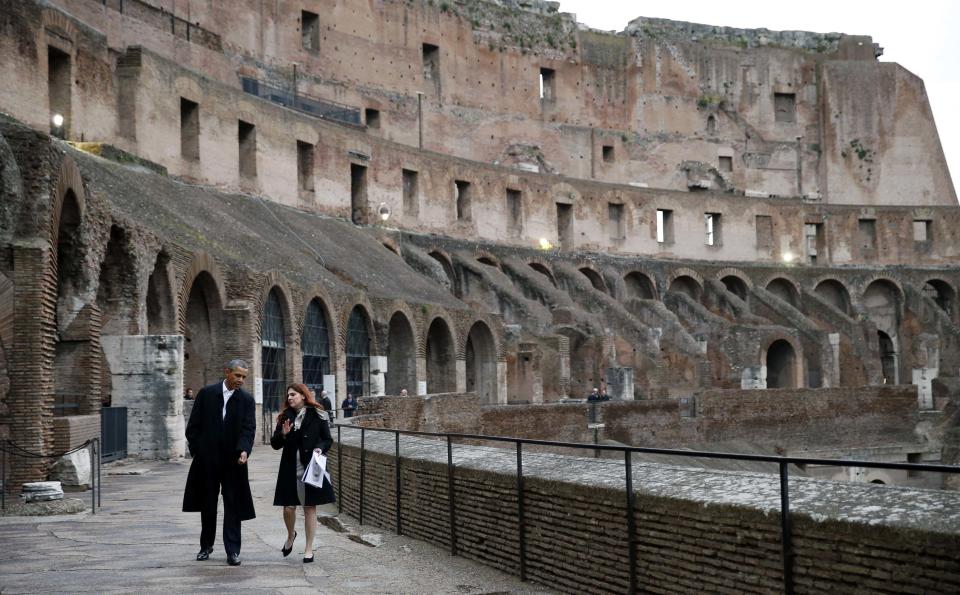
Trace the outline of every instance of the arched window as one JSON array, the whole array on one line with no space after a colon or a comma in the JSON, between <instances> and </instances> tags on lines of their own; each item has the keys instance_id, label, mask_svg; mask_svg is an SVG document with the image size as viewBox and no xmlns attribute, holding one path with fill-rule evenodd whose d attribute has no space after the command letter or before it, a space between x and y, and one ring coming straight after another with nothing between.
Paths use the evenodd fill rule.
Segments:
<instances>
[{"instance_id":1,"label":"arched window","mask_svg":"<svg viewBox=\"0 0 960 595\"><path fill-rule=\"evenodd\" d=\"M301 338L302 352L303 382L317 396L323 388L323 376L330 374L330 355L328 323L322 305L317 298L310 302L306 314Z\"/></svg>"},{"instance_id":2,"label":"arched window","mask_svg":"<svg viewBox=\"0 0 960 595\"><path fill-rule=\"evenodd\" d=\"M285 387L285 348L284 317L278 292L276 287L269 292L263 311L261 329L261 375L263 387L264 411L274 411L279 410Z\"/></svg>"},{"instance_id":3,"label":"arched window","mask_svg":"<svg viewBox=\"0 0 960 595\"><path fill-rule=\"evenodd\" d=\"M370 341L368 330L367 316L361 307L357 306L352 310L348 323L346 349L346 384L347 392L355 396L368 394L369 388L369 363Z\"/></svg>"}]
</instances>

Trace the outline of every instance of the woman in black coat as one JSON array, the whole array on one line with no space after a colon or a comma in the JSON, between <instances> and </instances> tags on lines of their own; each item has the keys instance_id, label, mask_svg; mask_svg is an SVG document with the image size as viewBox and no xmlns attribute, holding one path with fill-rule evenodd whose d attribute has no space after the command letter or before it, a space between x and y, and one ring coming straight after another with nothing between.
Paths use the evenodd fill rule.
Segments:
<instances>
[{"instance_id":1,"label":"woman in black coat","mask_svg":"<svg viewBox=\"0 0 960 595\"><path fill-rule=\"evenodd\" d=\"M278 416L276 429L271 438L271 446L276 450L283 449L275 492L274 505L283 507L283 518L288 534L282 552L285 557L291 552L296 535L295 529L296 507L303 506L305 532L304 563L313 562L313 540L316 524L316 505L335 502L334 491L328 477L324 478L322 487L318 488L300 481L315 451L325 454L332 444L332 438L327 422L318 410L319 406L306 386L297 382L287 386L285 407Z\"/></svg>"}]
</instances>

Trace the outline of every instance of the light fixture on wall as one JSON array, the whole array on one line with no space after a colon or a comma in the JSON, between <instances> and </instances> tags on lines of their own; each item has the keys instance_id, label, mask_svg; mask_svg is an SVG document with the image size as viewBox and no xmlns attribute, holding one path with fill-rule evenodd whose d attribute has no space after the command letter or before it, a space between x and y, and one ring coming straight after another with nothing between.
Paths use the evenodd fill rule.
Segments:
<instances>
[{"instance_id":1,"label":"light fixture on wall","mask_svg":"<svg viewBox=\"0 0 960 595\"><path fill-rule=\"evenodd\" d=\"M543 250L549 250L553 248L553 244L548 240L545 238L540 238L538 244L539 244L539 248Z\"/></svg>"},{"instance_id":2,"label":"light fixture on wall","mask_svg":"<svg viewBox=\"0 0 960 595\"><path fill-rule=\"evenodd\" d=\"M51 118L51 134L59 138L64 139L64 132L63 127L65 120L64 116L59 113L54 113Z\"/></svg>"},{"instance_id":3,"label":"light fixture on wall","mask_svg":"<svg viewBox=\"0 0 960 595\"><path fill-rule=\"evenodd\" d=\"M378 208L378 213L382 221L385 222L390 218L391 214L391 210L389 206L385 202L381 202Z\"/></svg>"},{"instance_id":4,"label":"light fixture on wall","mask_svg":"<svg viewBox=\"0 0 960 595\"><path fill-rule=\"evenodd\" d=\"M787 251L782 254L782 259L784 263L791 263L795 260L795 256L792 252L788 251Z\"/></svg>"}]
</instances>

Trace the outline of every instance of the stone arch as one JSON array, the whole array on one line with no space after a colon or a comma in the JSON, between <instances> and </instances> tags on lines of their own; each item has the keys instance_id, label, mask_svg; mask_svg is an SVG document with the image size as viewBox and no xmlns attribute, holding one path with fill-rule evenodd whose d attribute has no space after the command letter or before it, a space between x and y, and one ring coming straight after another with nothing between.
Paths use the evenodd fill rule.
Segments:
<instances>
[{"instance_id":1,"label":"stone arch","mask_svg":"<svg viewBox=\"0 0 960 595\"><path fill-rule=\"evenodd\" d=\"M883 330L877 329L877 338L878 350L880 358L881 384L899 384L898 360L899 360L896 337L889 334Z\"/></svg>"},{"instance_id":2,"label":"stone arch","mask_svg":"<svg viewBox=\"0 0 960 595\"><path fill-rule=\"evenodd\" d=\"M387 352L387 372L385 382L385 390L387 395L398 395L402 389L406 388L410 394L417 394L417 334L414 321L408 314L398 309L389 317L386 346Z\"/></svg>"},{"instance_id":3,"label":"stone arch","mask_svg":"<svg viewBox=\"0 0 960 595\"><path fill-rule=\"evenodd\" d=\"M375 333L371 313L371 309L368 303L357 303L344 313L347 317L342 326L341 337L343 351L345 355L345 366L346 392L355 396L370 395L370 355L375 352Z\"/></svg>"},{"instance_id":4,"label":"stone arch","mask_svg":"<svg viewBox=\"0 0 960 595\"><path fill-rule=\"evenodd\" d=\"M641 299L657 299L656 285L652 279L645 273L638 271L630 271L624 275L623 280L626 299L636 298Z\"/></svg>"},{"instance_id":5,"label":"stone arch","mask_svg":"<svg viewBox=\"0 0 960 595\"><path fill-rule=\"evenodd\" d=\"M609 295L609 290L602 274L589 265L582 265L577 268L581 274L588 279L591 284L596 290Z\"/></svg>"},{"instance_id":6,"label":"stone arch","mask_svg":"<svg viewBox=\"0 0 960 595\"><path fill-rule=\"evenodd\" d=\"M108 240L99 273L96 300L101 319L101 335L119 335L134 334L138 333L137 317L134 309L137 303L138 285L136 261L130 233L124 228L115 224L110 227Z\"/></svg>"},{"instance_id":7,"label":"stone arch","mask_svg":"<svg viewBox=\"0 0 960 595\"><path fill-rule=\"evenodd\" d=\"M298 310L295 306L292 292L284 276L278 272L270 271L264 276L259 295L254 305L255 311L259 313L255 318L254 334L257 339L261 338L262 329L261 329L263 309L271 292L276 289L283 316L284 328L284 338L288 348L299 345L299 337L296 331L297 327L295 314Z\"/></svg>"},{"instance_id":8,"label":"stone arch","mask_svg":"<svg viewBox=\"0 0 960 595\"><path fill-rule=\"evenodd\" d=\"M439 263L447 279L448 283L447 289L456 296L460 296L460 290L452 260L448 253L438 249L434 249L427 254L434 260Z\"/></svg>"},{"instance_id":9,"label":"stone arch","mask_svg":"<svg viewBox=\"0 0 960 595\"><path fill-rule=\"evenodd\" d=\"M65 213L65 209L69 202L73 202L73 207L75 211L76 225L80 224L85 215L86 201L82 178L80 171L72 157L64 156L60 165L60 170L52 194L54 200L51 209L50 226L46 233L52 240L57 239ZM71 216L69 210L66 215ZM55 249L59 243L54 244Z\"/></svg>"},{"instance_id":10,"label":"stone arch","mask_svg":"<svg viewBox=\"0 0 960 595\"><path fill-rule=\"evenodd\" d=\"M427 324L424 346L426 365L427 394L452 392L456 391L456 363L457 357L456 348L457 344L454 334L453 327L443 316L437 315Z\"/></svg>"},{"instance_id":11,"label":"stone arch","mask_svg":"<svg viewBox=\"0 0 960 595\"><path fill-rule=\"evenodd\" d=\"M839 280L832 278L827 278L819 281L814 288L814 293L843 313L849 316L851 312L851 308L849 292L844 284Z\"/></svg>"},{"instance_id":12,"label":"stone arch","mask_svg":"<svg viewBox=\"0 0 960 595\"><path fill-rule=\"evenodd\" d=\"M800 301L800 290L796 283L782 276L771 278L766 284L766 290L789 304L795 308L799 307Z\"/></svg>"},{"instance_id":13,"label":"stone arch","mask_svg":"<svg viewBox=\"0 0 960 595\"><path fill-rule=\"evenodd\" d=\"M478 320L471 325L467 335L465 347L466 377L466 391L471 392L476 392L482 404L494 404L498 402L497 344L492 331L484 321Z\"/></svg>"},{"instance_id":14,"label":"stone arch","mask_svg":"<svg viewBox=\"0 0 960 595\"><path fill-rule=\"evenodd\" d=\"M668 292L675 292L685 294L693 300L699 302L703 293L702 282L693 276L684 274L679 274L672 277L668 287Z\"/></svg>"},{"instance_id":15,"label":"stone arch","mask_svg":"<svg viewBox=\"0 0 960 595\"><path fill-rule=\"evenodd\" d=\"M553 271L547 264L537 261L532 261L527 264L533 270L546 277L555 288L557 284Z\"/></svg>"},{"instance_id":16,"label":"stone arch","mask_svg":"<svg viewBox=\"0 0 960 595\"><path fill-rule=\"evenodd\" d=\"M668 292L673 289L676 281L684 277L688 277L680 282L684 285L688 285L691 288L695 288L696 298L698 302L703 291L704 281L702 275L695 270L688 267L680 267L671 272L667 280L666 286Z\"/></svg>"},{"instance_id":17,"label":"stone arch","mask_svg":"<svg viewBox=\"0 0 960 595\"><path fill-rule=\"evenodd\" d=\"M727 290L736 295L743 301L747 301L751 290L753 286L752 280L739 269L730 267L718 271L715 277L725 286Z\"/></svg>"},{"instance_id":18,"label":"stone arch","mask_svg":"<svg viewBox=\"0 0 960 595\"><path fill-rule=\"evenodd\" d=\"M495 268L502 270L501 262L496 256L488 252L484 251L478 251L476 259L479 263Z\"/></svg>"},{"instance_id":19,"label":"stone arch","mask_svg":"<svg viewBox=\"0 0 960 595\"><path fill-rule=\"evenodd\" d=\"M712 135L716 134L717 128L717 120L715 114L710 114L707 118L705 127L707 135Z\"/></svg>"},{"instance_id":20,"label":"stone arch","mask_svg":"<svg viewBox=\"0 0 960 595\"><path fill-rule=\"evenodd\" d=\"M328 300L314 291L306 301L301 322L298 326L300 340L301 366L303 381L317 396L324 387L323 377L334 373L336 366L336 356L337 336L336 319Z\"/></svg>"},{"instance_id":21,"label":"stone arch","mask_svg":"<svg viewBox=\"0 0 960 595\"><path fill-rule=\"evenodd\" d=\"M170 257L165 250L161 249L156 256L153 270L149 278L145 303L145 307L147 318L147 334L153 335L170 334L176 333L177 322L176 309L176 297L174 293L174 275Z\"/></svg>"},{"instance_id":22,"label":"stone arch","mask_svg":"<svg viewBox=\"0 0 960 595\"><path fill-rule=\"evenodd\" d=\"M194 258L185 272L180 287L178 297L178 328L182 334L186 334L187 308L190 294L198 276L203 275L207 276L212 284L209 288L215 295L218 309L223 309L227 302L227 296L223 273L214 258L205 252L194 253Z\"/></svg>"},{"instance_id":23,"label":"stone arch","mask_svg":"<svg viewBox=\"0 0 960 595\"><path fill-rule=\"evenodd\" d=\"M219 330L222 326L225 301L214 274L204 270L191 276L190 284L185 286L186 293L182 300L182 333L184 337L184 387L197 389L215 381L220 377L222 363Z\"/></svg>"},{"instance_id":24,"label":"stone arch","mask_svg":"<svg viewBox=\"0 0 960 595\"><path fill-rule=\"evenodd\" d=\"M903 294L902 289L896 282L886 278L877 278L867 285L862 295L861 304L871 320L877 326L878 330L882 330L892 337L897 337L899 333L899 326L901 318L901 309L903 302Z\"/></svg>"},{"instance_id":25,"label":"stone arch","mask_svg":"<svg viewBox=\"0 0 960 595\"><path fill-rule=\"evenodd\" d=\"M767 388L773 389L780 388L799 388L802 375L802 363L800 350L793 342L785 338L779 338L772 341L765 349L764 361L767 371Z\"/></svg>"},{"instance_id":26,"label":"stone arch","mask_svg":"<svg viewBox=\"0 0 960 595\"><path fill-rule=\"evenodd\" d=\"M931 298L947 315L950 319L955 321L957 318L957 303L956 290L947 281L936 278L932 278L925 281L921 288L921 293L926 296Z\"/></svg>"}]
</instances>

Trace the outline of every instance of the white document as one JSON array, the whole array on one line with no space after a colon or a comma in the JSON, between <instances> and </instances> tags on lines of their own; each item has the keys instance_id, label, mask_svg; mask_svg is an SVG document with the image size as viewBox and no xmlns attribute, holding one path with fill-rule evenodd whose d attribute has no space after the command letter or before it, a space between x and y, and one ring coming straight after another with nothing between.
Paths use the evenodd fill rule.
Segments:
<instances>
[{"instance_id":1,"label":"white document","mask_svg":"<svg viewBox=\"0 0 960 595\"><path fill-rule=\"evenodd\" d=\"M318 488L322 487L324 479L330 480L329 474L326 470L326 462L327 458L322 454L318 452L314 452L310 462L307 466L301 479L305 483Z\"/></svg>"}]
</instances>

